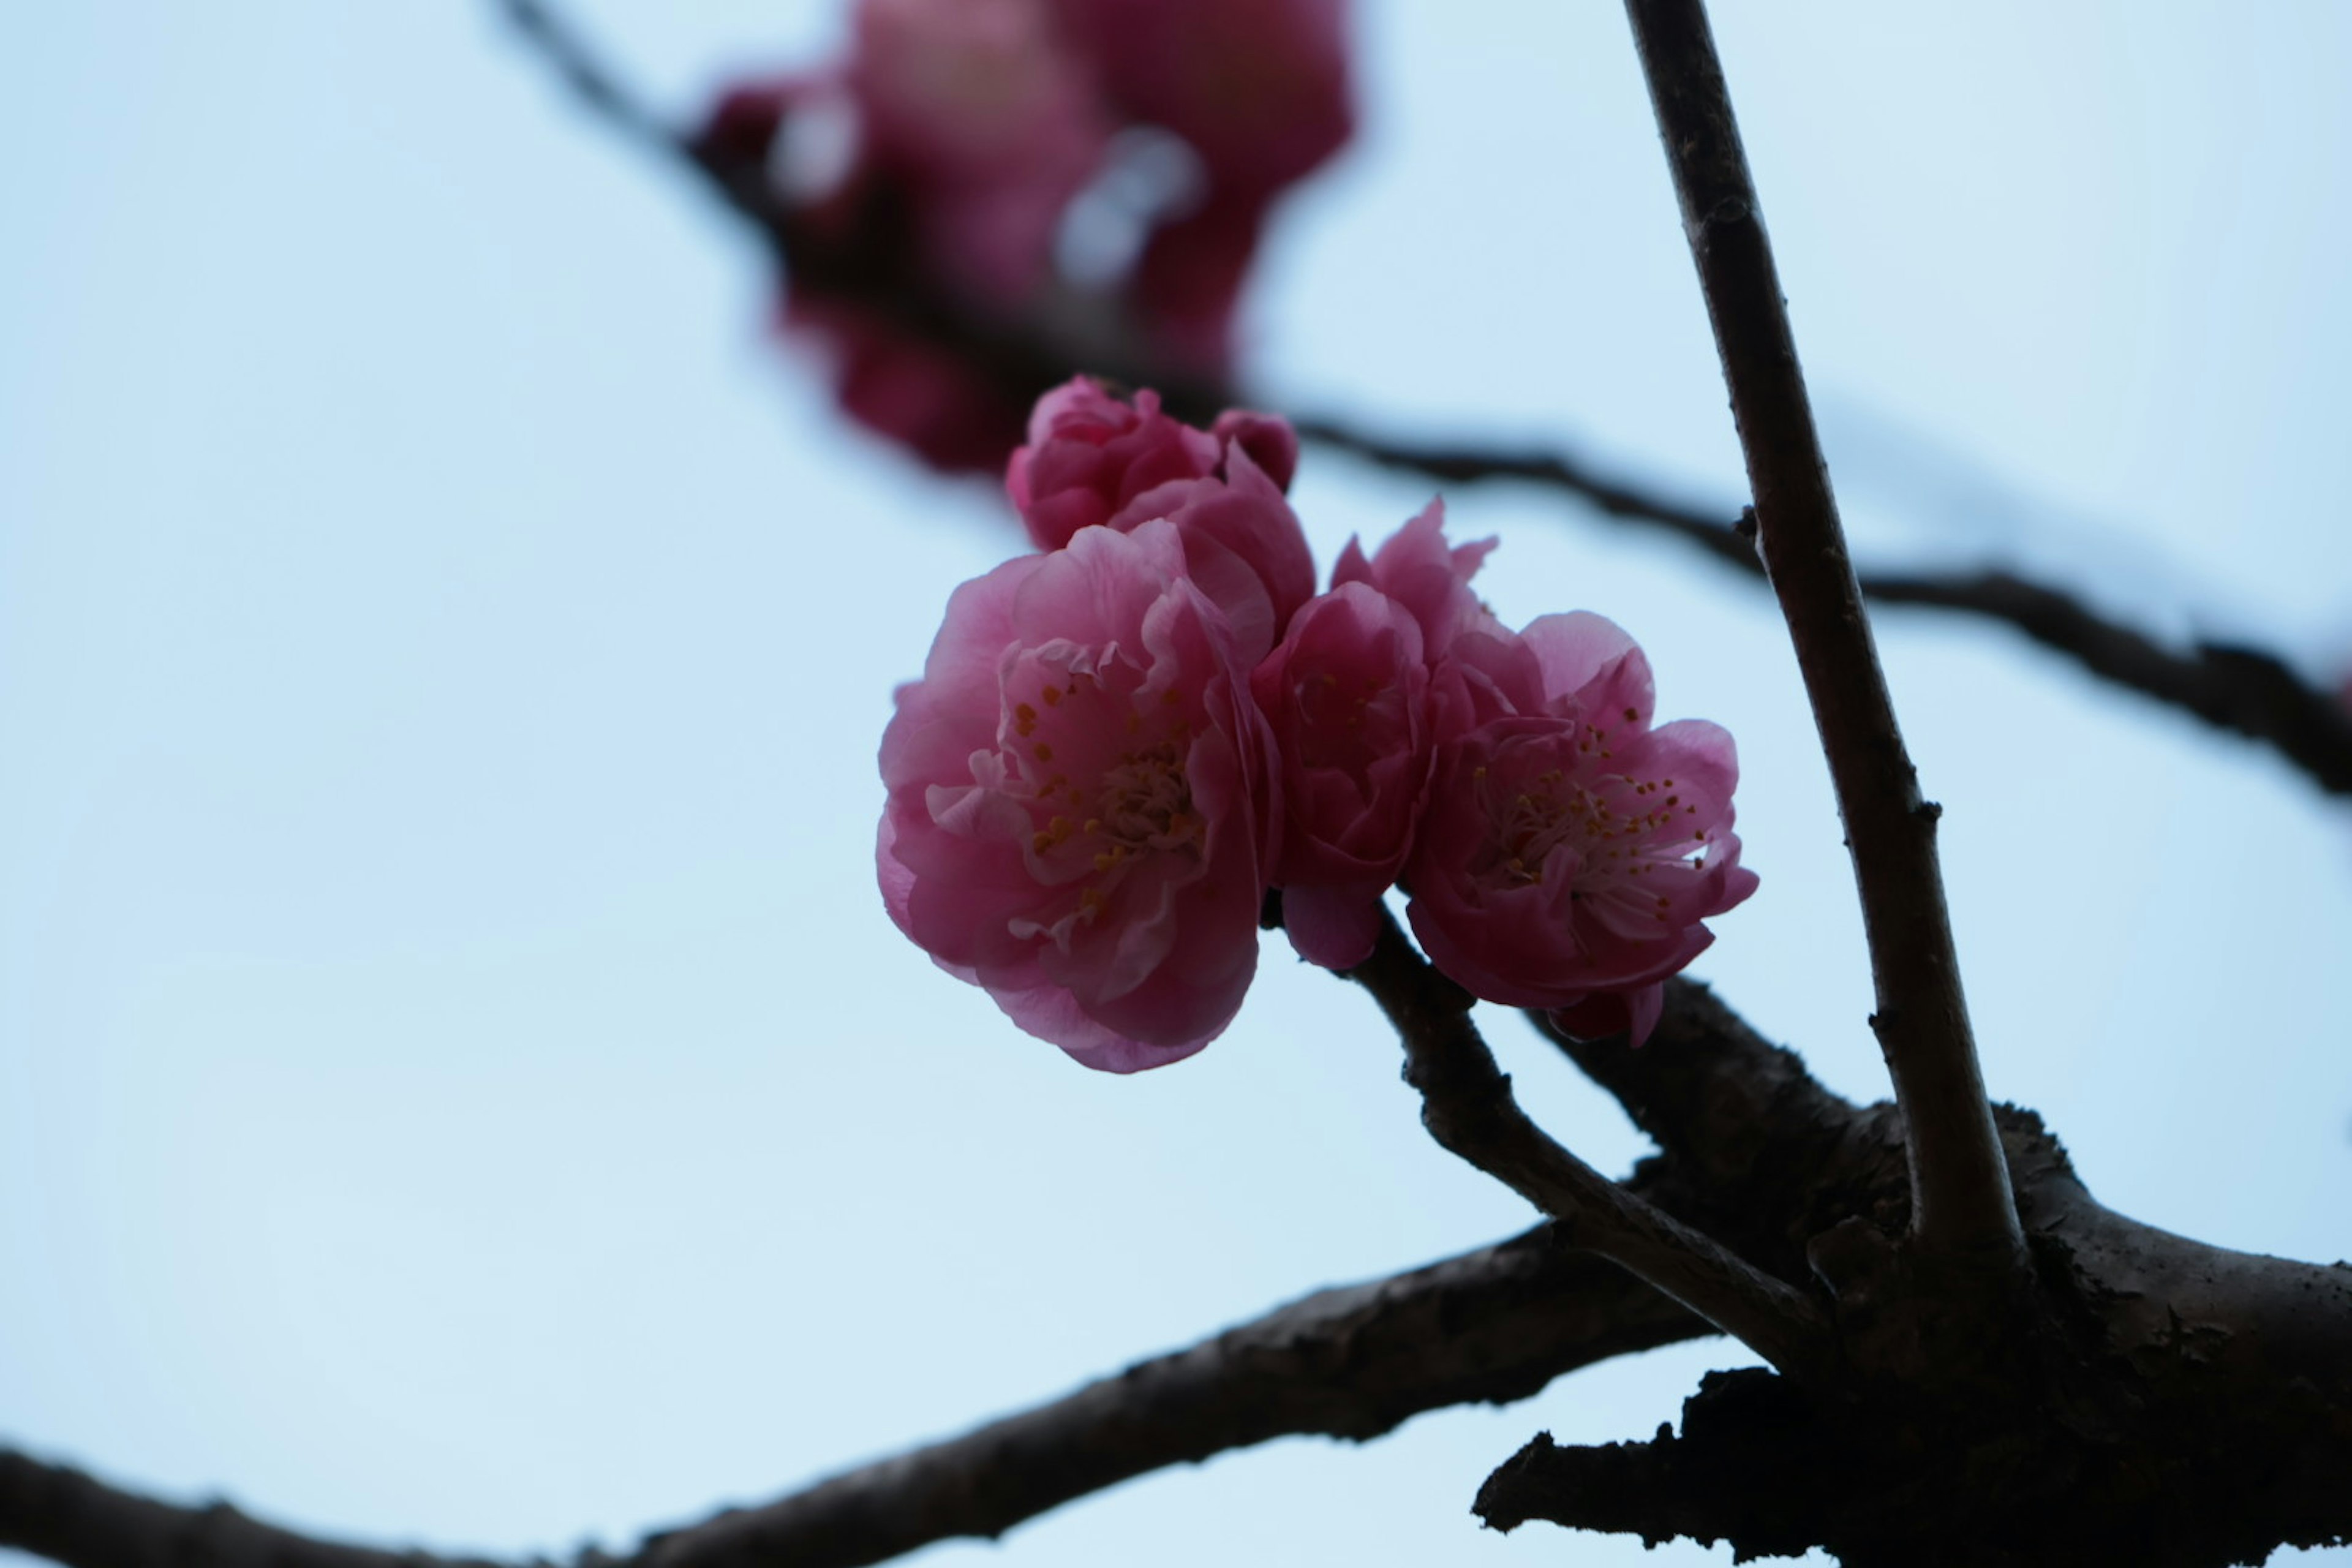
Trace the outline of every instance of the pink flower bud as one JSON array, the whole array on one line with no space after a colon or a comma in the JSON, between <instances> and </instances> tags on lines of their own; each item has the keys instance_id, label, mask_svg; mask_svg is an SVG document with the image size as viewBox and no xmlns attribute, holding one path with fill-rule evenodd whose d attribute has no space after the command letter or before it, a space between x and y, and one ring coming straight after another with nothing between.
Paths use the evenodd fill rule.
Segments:
<instances>
[{"instance_id":1,"label":"pink flower bud","mask_svg":"<svg viewBox=\"0 0 2352 1568\"><path fill-rule=\"evenodd\" d=\"M957 590L919 680L902 688L879 754L888 796L877 848L879 879L892 919L946 970L983 987L1016 1022L1091 1067L1123 1072L1164 1064L1196 1051L1230 1024L1255 972L1258 915L1280 824L1270 735L1248 694L1231 626L1185 574L1186 550L1174 523L1150 521L1128 532L1087 528L1063 551L1018 558Z\"/></svg>"},{"instance_id":2,"label":"pink flower bud","mask_svg":"<svg viewBox=\"0 0 2352 1568\"><path fill-rule=\"evenodd\" d=\"M1157 393L1144 388L1129 403L1090 377L1079 376L1043 395L1030 416L1027 444L1013 451L1006 468L1006 490L1039 549L1061 549L1083 527L1113 524L1140 494L1169 481L1197 479L1215 473L1223 453L1218 437L1183 424L1161 412Z\"/></svg>"},{"instance_id":3,"label":"pink flower bud","mask_svg":"<svg viewBox=\"0 0 2352 1568\"><path fill-rule=\"evenodd\" d=\"M1239 446L1278 489L1287 494L1296 472L1299 453L1299 439L1295 430L1285 419L1252 411L1234 409L1221 413L1213 424L1212 434L1227 447Z\"/></svg>"},{"instance_id":4,"label":"pink flower bud","mask_svg":"<svg viewBox=\"0 0 2352 1568\"><path fill-rule=\"evenodd\" d=\"M1173 520L1184 542L1189 574L1228 616L1251 662L1269 651L1297 608L1315 594L1315 569L1305 534L1279 484L1260 467L1255 453L1295 466L1297 439L1287 426L1266 416L1228 413L1213 434L1187 426L1161 412L1156 393L1141 389L1130 404L1084 376L1045 394L1032 415L1029 443L1015 451L1007 468L1006 490L1041 549L1060 549L1085 527L1099 525L1125 531L1153 519Z\"/></svg>"},{"instance_id":5,"label":"pink flower bud","mask_svg":"<svg viewBox=\"0 0 2352 1568\"><path fill-rule=\"evenodd\" d=\"M1473 663L1477 700L1439 705L1442 735L1419 835L1406 869L1412 924L1433 963L1475 995L1505 1005L1551 1009L1571 1032L1626 1028L1639 1044L1655 1023L1658 997L1645 994L1685 966L1713 941L1701 921L1731 909L1755 890L1757 877L1739 866L1731 798L1738 770L1732 737L1713 724L1690 720L1651 729L1653 693L1649 664L1629 637L1605 618L1582 613L1538 619L1511 646L1481 635L1463 637L1450 659Z\"/></svg>"},{"instance_id":6,"label":"pink flower bud","mask_svg":"<svg viewBox=\"0 0 2352 1568\"><path fill-rule=\"evenodd\" d=\"M1420 624L1428 658L1434 660L1445 655L1463 633L1476 631L1501 638L1506 631L1470 588L1469 582L1498 542L1491 539L1450 547L1444 537L1444 500L1434 497L1425 509L1393 534L1369 561L1357 540L1351 538L1334 566L1333 584L1365 582L1405 607Z\"/></svg>"},{"instance_id":7,"label":"pink flower bud","mask_svg":"<svg viewBox=\"0 0 2352 1568\"><path fill-rule=\"evenodd\" d=\"M1419 625L1402 605L1363 583L1348 583L1308 603L1296 616L1282 645L1253 672L1250 685L1276 737L1286 818L1276 883L1283 889L1284 926L1301 957L1332 969L1348 969L1369 958L1378 931L1381 899L1404 862L1424 793L1430 762L1427 704L1429 678Z\"/></svg>"}]
</instances>

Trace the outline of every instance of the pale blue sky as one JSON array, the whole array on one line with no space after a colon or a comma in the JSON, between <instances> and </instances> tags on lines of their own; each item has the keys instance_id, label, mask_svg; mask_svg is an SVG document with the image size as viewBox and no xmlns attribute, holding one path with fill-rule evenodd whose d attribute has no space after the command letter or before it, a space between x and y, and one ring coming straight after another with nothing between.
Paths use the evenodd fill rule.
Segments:
<instances>
[{"instance_id":1,"label":"pale blue sky","mask_svg":"<svg viewBox=\"0 0 2352 1568\"><path fill-rule=\"evenodd\" d=\"M1522 1205L1426 1143L1370 1008L1276 946L1235 1030L1192 1063L1129 1080L1089 1074L1023 1036L891 931L872 889L873 756L893 682L915 672L947 593L1016 542L988 488L933 481L845 427L761 335L769 285L756 253L698 193L583 122L479 5L156 2L0 13L0 1436L133 1482L351 1534L513 1552L608 1542L961 1427L1327 1283L1391 1271L1518 1228ZM1748 4L1720 9L1722 45L1856 535L1882 559L2016 554L2165 624L2256 634L2319 666L2352 655L2352 542L2341 486L2352 14L2336 5ZM2336 983L2352 931L2352 828L2282 763L2097 686L1991 629L1912 617L1881 633L1927 787L1942 801L1956 916L1993 1090L2043 1110L2111 1204L2204 1238L2323 1259L2352 1254L2352 1001ZM1366 5L1366 134L1284 223L1254 304L1268 395L1404 430L1568 439L1730 509L1738 457L1664 169L1615 6ZM1456 495L1456 532L1504 538L1485 586L1508 617L1593 607L1646 642L1668 714L1718 720L1742 745L1741 831L1764 884L1698 969L1845 1092L1881 1094L1848 874L1790 658L1754 589L1530 494ZM1367 1451L1296 1441L1136 1483L932 1565L1717 1562L1727 1553L1477 1531L1464 1511L1479 1478L1538 1427L1587 1441L1646 1435L1725 1350L1697 1345L1581 1373L1521 1407L1433 1415ZM807 58L836 25L829 5L580 5L658 100L686 109L736 66ZM1590 1159L1620 1169L1640 1142L1507 1015L1492 1030L1530 1103ZM1297 496L1320 552L1403 521L1426 489L1310 454Z\"/></svg>"}]
</instances>

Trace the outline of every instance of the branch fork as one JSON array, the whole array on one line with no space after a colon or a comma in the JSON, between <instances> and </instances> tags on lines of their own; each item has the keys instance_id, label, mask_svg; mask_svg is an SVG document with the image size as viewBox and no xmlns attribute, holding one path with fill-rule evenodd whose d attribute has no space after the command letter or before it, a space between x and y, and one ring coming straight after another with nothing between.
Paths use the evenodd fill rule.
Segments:
<instances>
[{"instance_id":1,"label":"branch fork","mask_svg":"<svg viewBox=\"0 0 2352 1568\"><path fill-rule=\"evenodd\" d=\"M1812 1298L1763 1271L1591 1167L1549 1136L1526 1115L1468 1014L1472 998L1423 959L1385 910L1373 955L1349 974L1369 992L1395 1026L1405 1050L1404 1079L1423 1096L1424 1124L1441 1146L1509 1186L1556 1222L1567 1240L1609 1259L1748 1345L1781 1371L1811 1386L1826 1389L1838 1376L1840 1360L1834 1329Z\"/></svg>"}]
</instances>

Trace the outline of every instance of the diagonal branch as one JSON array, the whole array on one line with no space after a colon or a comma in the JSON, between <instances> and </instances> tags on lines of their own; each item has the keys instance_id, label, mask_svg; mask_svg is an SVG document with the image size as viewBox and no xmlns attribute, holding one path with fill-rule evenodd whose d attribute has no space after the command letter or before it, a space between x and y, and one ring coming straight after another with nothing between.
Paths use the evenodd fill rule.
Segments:
<instances>
[{"instance_id":1,"label":"diagonal branch","mask_svg":"<svg viewBox=\"0 0 2352 1568\"><path fill-rule=\"evenodd\" d=\"M1321 1291L1185 1350L1145 1361L1060 1398L946 1440L851 1470L771 1503L648 1538L631 1559L583 1558L584 1568L840 1568L879 1562L954 1536L993 1537L1062 1503L1152 1470L1293 1434L1368 1440L1425 1411L1466 1403L1525 1399L1567 1372L1601 1360L1707 1334L1707 1325L1612 1265L1568 1247L1549 1227L1382 1280ZM78 1568L500 1568L499 1563L322 1541L257 1521L226 1505L178 1507L113 1488L71 1469L0 1449L0 1542Z\"/></svg>"},{"instance_id":2,"label":"diagonal branch","mask_svg":"<svg viewBox=\"0 0 2352 1568\"><path fill-rule=\"evenodd\" d=\"M1934 826L1940 809L1922 798L1894 712L1846 548L1753 184L1701 0L1626 0L1721 358L1756 501L1759 551L1788 625L1825 752L1855 868L1877 997L1873 1021L1906 1121L1913 1184L1913 1235L1926 1256L1985 1259L1989 1273L2010 1279L2024 1267L2023 1239L1974 1047L1937 862Z\"/></svg>"},{"instance_id":3,"label":"diagonal branch","mask_svg":"<svg viewBox=\"0 0 2352 1568\"><path fill-rule=\"evenodd\" d=\"M1440 1145L1510 1187L1559 1224L1570 1240L1618 1264L1741 1341L1787 1373L1819 1384L1830 1376L1838 1362L1833 1331L1812 1299L1764 1273L1708 1237L1684 1225L1633 1191L1601 1175L1548 1136L1524 1113L1468 1015L1473 999L1415 953L1392 918L1384 913L1373 956L1348 974L1369 991L1394 1026L1406 1051L1404 1078L1423 1098L1423 1122Z\"/></svg>"},{"instance_id":4,"label":"diagonal branch","mask_svg":"<svg viewBox=\"0 0 2352 1568\"><path fill-rule=\"evenodd\" d=\"M2315 686L2273 653L2243 645L2198 640L2180 650L2100 614L2078 596L2003 569L1958 572L1862 571L1859 579L1864 600L1874 605L1941 609L2003 625L2105 681L2271 748L2329 794L2352 796L2352 713L2336 693ZM1304 437L1375 465L1453 484L1505 481L1528 483L1574 498L1604 518L1683 540L1716 561L1760 582L1765 574L1751 535L1717 511L1675 500L1559 449L1500 449L1475 444L1413 442L1375 436L1339 420L1308 418L1295 422Z\"/></svg>"}]
</instances>

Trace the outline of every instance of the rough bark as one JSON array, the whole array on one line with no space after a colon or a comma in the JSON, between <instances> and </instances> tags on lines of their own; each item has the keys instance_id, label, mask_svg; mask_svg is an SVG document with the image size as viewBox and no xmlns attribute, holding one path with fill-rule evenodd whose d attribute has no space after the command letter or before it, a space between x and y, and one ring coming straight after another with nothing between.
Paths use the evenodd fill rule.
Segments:
<instances>
[{"instance_id":1,"label":"rough bark","mask_svg":"<svg viewBox=\"0 0 2352 1568\"><path fill-rule=\"evenodd\" d=\"M1538 1519L1582 1529L1731 1543L1743 1559L1825 1549L1851 1568L1904 1565L2002 1568L2113 1562L2180 1568L2261 1563L2278 1546L2352 1542L2352 1266L2318 1266L2210 1247L2117 1215L2095 1202L2035 1117L2004 1110L2004 1142L2038 1268L2032 1354L1985 1366L1949 1348L1957 1325L1937 1322L1932 1281L1906 1255L1900 1235L1857 1218L1820 1234L1811 1250L1818 1269L1834 1282L1836 1310L1857 1375L1842 1396L1823 1398L1766 1373L1712 1373L1685 1406L1683 1426L1643 1443L1561 1448L1541 1434L1487 1479L1475 1510L1498 1530ZM1887 1209L1900 1202L1882 1163ZM1856 1112L1855 1135L1870 1137L1868 1112Z\"/></svg>"}]
</instances>

